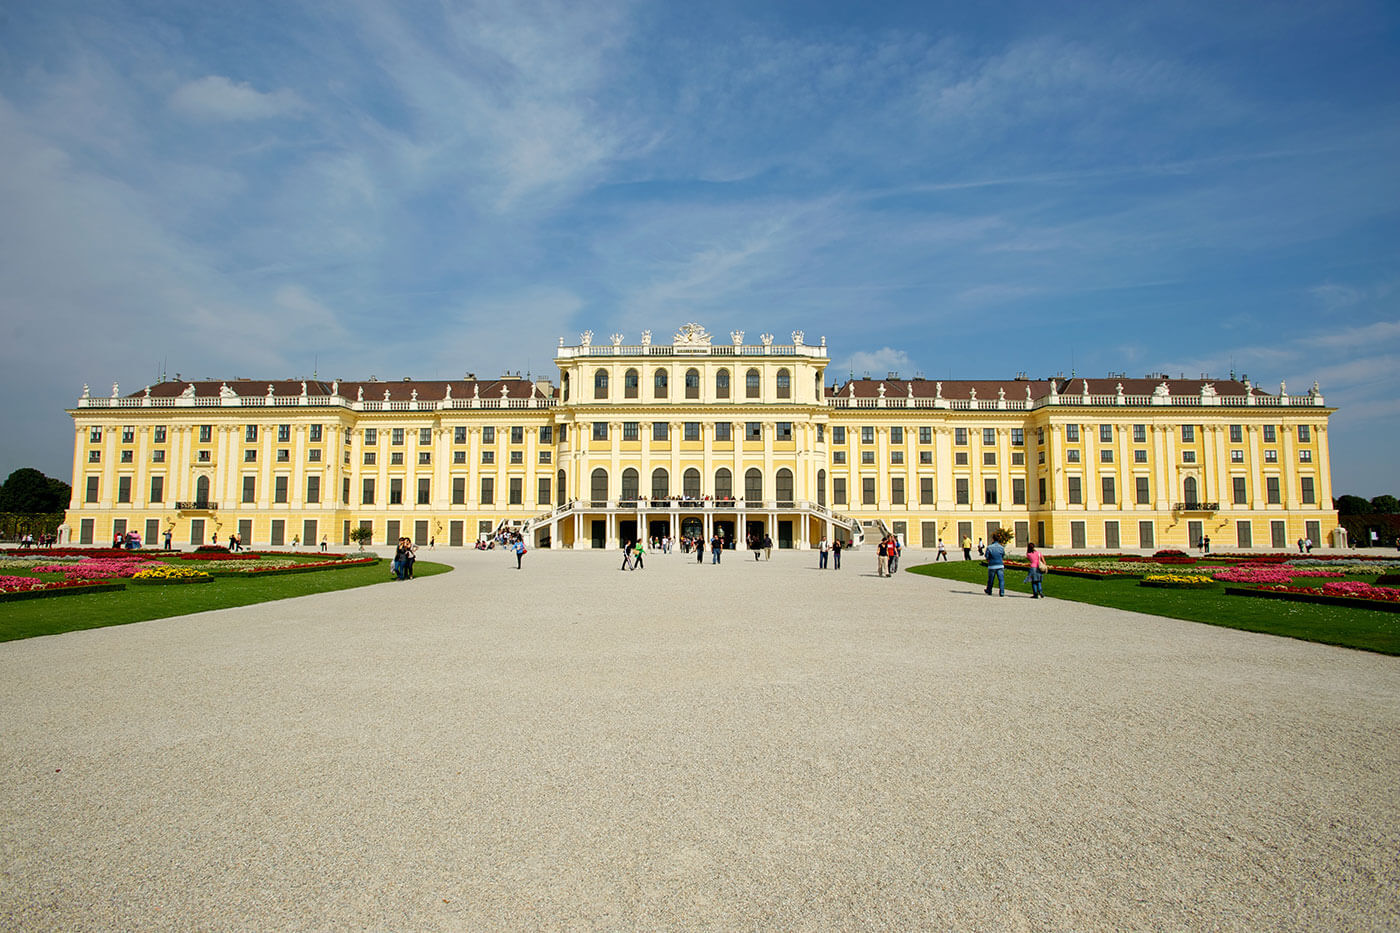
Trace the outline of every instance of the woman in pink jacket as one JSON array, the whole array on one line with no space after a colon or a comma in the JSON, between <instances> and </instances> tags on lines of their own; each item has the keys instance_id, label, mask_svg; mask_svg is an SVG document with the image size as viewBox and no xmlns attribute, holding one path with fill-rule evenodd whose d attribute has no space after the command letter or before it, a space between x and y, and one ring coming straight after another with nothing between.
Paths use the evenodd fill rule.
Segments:
<instances>
[{"instance_id":1,"label":"woman in pink jacket","mask_svg":"<svg viewBox=\"0 0 1400 933\"><path fill-rule=\"evenodd\" d=\"M1027 578L1032 585L1032 598L1043 598L1042 583L1044 573L1048 571L1048 561L1032 542L1027 547L1027 559L1030 567Z\"/></svg>"}]
</instances>

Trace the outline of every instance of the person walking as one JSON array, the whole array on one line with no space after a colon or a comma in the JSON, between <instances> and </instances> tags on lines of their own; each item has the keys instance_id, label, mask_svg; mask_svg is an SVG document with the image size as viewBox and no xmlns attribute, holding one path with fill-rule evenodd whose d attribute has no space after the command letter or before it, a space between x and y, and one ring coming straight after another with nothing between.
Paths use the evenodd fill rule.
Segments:
<instances>
[{"instance_id":1,"label":"person walking","mask_svg":"<svg viewBox=\"0 0 1400 933\"><path fill-rule=\"evenodd\" d=\"M722 553L724 542L722 536L716 531L710 542L712 557L712 564L720 564L722 561Z\"/></svg>"},{"instance_id":2,"label":"person walking","mask_svg":"<svg viewBox=\"0 0 1400 933\"><path fill-rule=\"evenodd\" d=\"M640 538L635 542L634 553L634 569L644 569L644 561L643 559L645 551L642 539Z\"/></svg>"},{"instance_id":3,"label":"person walking","mask_svg":"<svg viewBox=\"0 0 1400 933\"><path fill-rule=\"evenodd\" d=\"M762 539L757 536L749 536L749 546L753 553L756 561L761 560Z\"/></svg>"},{"instance_id":4,"label":"person walking","mask_svg":"<svg viewBox=\"0 0 1400 933\"><path fill-rule=\"evenodd\" d=\"M697 535L694 541L694 547L697 557L697 564L703 564L704 552L704 540L702 536Z\"/></svg>"},{"instance_id":5,"label":"person walking","mask_svg":"<svg viewBox=\"0 0 1400 933\"><path fill-rule=\"evenodd\" d=\"M970 536L966 535L962 538L961 545L964 555L964 560L970 560L972 543Z\"/></svg>"},{"instance_id":6,"label":"person walking","mask_svg":"<svg viewBox=\"0 0 1400 933\"><path fill-rule=\"evenodd\" d=\"M819 569L828 569L829 547L827 539L824 535L820 540L818 547L819 549Z\"/></svg>"},{"instance_id":7,"label":"person walking","mask_svg":"<svg viewBox=\"0 0 1400 933\"><path fill-rule=\"evenodd\" d=\"M991 596L993 583L997 583L1000 596L1005 597L1004 559L1005 549L1000 543L994 540L991 546L986 549L986 563L988 572L987 585L984 592Z\"/></svg>"},{"instance_id":8,"label":"person walking","mask_svg":"<svg viewBox=\"0 0 1400 933\"><path fill-rule=\"evenodd\" d=\"M771 536L765 533L763 541L765 560L771 560L771 553L773 546Z\"/></svg>"},{"instance_id":9,"label":"person walking","mask_svg":"<svg viewBox=\"0 0 1400 933\"><path fill-rule=\"evenodd\" d=\"M514 548L517 561L517 570L522 570L522 558L527 552L523 539L524 538L520 538L515 541Z\"/></svg>"},{"instance_id":10,"label":"person walking","mask_svg":"<svg viewBox=\"0 0 1400 933\"><path fill-rule=\"evenodd\" d=\"M320 542L320 549L324 554L327 550L328 544L328 538L324 533Z\"/></svg>"},{"instance_id":11,"label":"person walking","mask_svg":"<svg viewBox=\"0 0 1400 933\"><path fill-rule=\"evenodd\" d=\"M629 539L624 542L622 549L623 554L622 563L620 570L628 571L632 569L633 542Z\"/></svg>"},{"instance_id":12,"label":"person walking","mask_svg":"<svg viewBox=\"0 0 1400 933\"><path fill-rule=\"evenodd\" d=\"M835 570L841 569L841 555L843 548L842 540L838 537L834 542L832 548L833 561Z\"/></svg>"},{"instance_id":13,"label":"person walking","mask_svg":"<svg viewBox=\"0 0 1400 933\"><path fill-rule=\"evenodd\" d=\"M943 539L940 537L937 541L937 551L935 561L942 560L946 562L948 559L947 550Z\"/></svg>"},{"instance_id":14,"label":"person walking","mask_svg":"<svg viewBox=\"0 0 1400 933\"><path fill-rule=\"evenodd\" d=\"M977 543L977 550L979 557L985 556L985 551L984 540L979 536Z\"/></svg>"},{"instance_id":15,"label":"person walking","mask_svg":"<svg viewBox=\"0 0 1400 933\"><path fill-rule=\"evenodd\" d=\"M901 546L897 535L891 534L889 541L889 575L893 576L897 571L901 550Z\"/></svg>"},{"instance_id":16,"label":"person walking","mask_svg":"<svg viewBox=\"0 0 1400 933\"><path fill-rule=\"evenodd\" d=\"M1036 548L1035 544L1029 543L1027 547L1027 558L1029 565L1029 570L1027 578L1032 588L1032 598L1043 598L1042 583L1044 574L1048 569L1048 563L1043 553Z\"/></svg>"}]
</instances>

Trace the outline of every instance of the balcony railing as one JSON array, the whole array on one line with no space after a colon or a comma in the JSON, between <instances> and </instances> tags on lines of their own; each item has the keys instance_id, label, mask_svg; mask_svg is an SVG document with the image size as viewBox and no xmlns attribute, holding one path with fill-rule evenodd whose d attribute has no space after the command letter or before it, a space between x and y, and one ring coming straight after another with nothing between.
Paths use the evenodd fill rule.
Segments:
<instances>
[{"instance_id":1,"label":"balcony railing","mask_svg":"<svg viewBox=\"0 0 1400 933\"><path fill-rule=\"evenodd\" d=\"M212 511L217 510L217 504L206 500L196 500L194 501L177 501L175 504L176 509L180 511Z\"/></svg>"},{"instance_id":2,"label":"balcony railing","mask_svg":"<svg viewBox=\"0 0 1400 933\"><path fill-rule=\"evenodd\" d=\"M1211 513L1218 512L1221 505L1217 502L1182 502L1173 504L1173 511L1190 512L1204 512Z\"/></svg>"}]
</instances>

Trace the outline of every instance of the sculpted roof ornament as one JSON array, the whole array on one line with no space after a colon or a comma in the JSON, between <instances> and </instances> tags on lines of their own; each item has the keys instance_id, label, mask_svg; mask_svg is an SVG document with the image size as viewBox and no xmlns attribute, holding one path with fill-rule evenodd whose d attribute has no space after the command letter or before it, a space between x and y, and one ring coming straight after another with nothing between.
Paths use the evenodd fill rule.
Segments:
<instances>
[{"instance_id":1,"label":"sculpted roof ornament","mask_svg":"<svg viewBox=\"0 0 1400 933\"><path fill-rule=\"evenodd\" d=\"M179 395L180 398L195 398L195 388L193 384L189 384Z\"/></svg>"},{"instance_id":2,"label":"sculpted roof ornament","mask_svg":"<svg viewBox=\"0 0 1400 933\"><path fill-rule=\"evenodd\" d=\"M84 383L83 388L82 398L90 398L90 386Z\"/></svg>"},{"instance_id":3,"label":"sculpted roof ornament","mask_svg":"<svg viewBox=\"0 0 1400 933\"><path fill-rule=\"evenodd\" d=\"M609 336L613 346L617 347L621 345L624 335L620 333L614 333Z\"/></svg>"},{"instance_id":4,"label":"sculpted roof ornament","mask_svg":"<svg viewBox=\"0 0 1400 933\"><path fill-rule=\"evenodd\" d=\"M119 384L114 381L112 388L112 398L119 398Z\"/></svg>"},{"instance_id":5,"label":"sculpted roof ornament","mask_svg":"<svg viewBox=\"0 0 1400 933\"><path fill-rule=\"evenodd\" d=\"M651 330L643 330L641 337L641 345L644 347L650 347L651 343Z\"/></svg>"},{"instance_id":6,"label":"sculpted roof ornament","mask_svg":"<svg viewBox=\"0 0 1400 933\"><path fill-rule=\"evenodd\" d=\"M588 347L592 345L593 333L590 329L580 334L580 345L583 347Z\"/></svg>"},{"instance_id":7,"label":"sculpted roof ornament","mask_svg":"<svg viewBox=\"0 0 1400 933\"><path fill-rule=\"evenodd\" d=\"M791 333L792 339L795 346L800 347L804 345L805 333L799 329Z\"/></svg>"},{"instance_id":8,"label":"sculpted roof ornament","mask_svg":"<svg viewBox=\"0 0 1400 933\"><path fill-rule=\"evenodd\" d=\"M1170 391L1167 383L1164 381L1157 385L1153 392L1154 397L1163 398L1170 396Z\"/></svg>"},{"instance_id":9,"label":"sculpted roof ornament","mask_svg":"<svg viewBox=\"0 0 1400 933\"><path fill-rule=\"evenodd\" d=\"M940 399L942 398L942 381L937 381L935 385L935 398Z\"/></svg>"},{"instance_id":10,"label":"sculpted roof ornament","mask_svg":"<svg viewBox=\"0 0 1400 933\"><path fill-rule=\"evenodd\" d=\"M771 347L774 337L771 333L760 334L760 339L765 347Z\"/></svg>"},{"instance_id":11,"label":"sculpted roof ornament","mask_svg":"<svg viewBox=\"0 0 1400 933\"><path fill-rule=\"evenodd\" d=\"M359 386L357 389L357 401L363 401L364 397L364 393L363 386Z\"/></svg>"},{"instance_id":12,"label":"sculpted roof ornament","mask_svg":"<svg viewBox=\"0 0 1400 933\"><path fill-rule=\"evenodd\" d=\"M220 397L225 399L236 397L236 393L225 383L221 384L219 392Z\"/></svg>"},{"instance_id":13,"label":"sculpted roof ornament","mask_svg":"<svg viewBox=\"0 0 1400 933\"><path fill-rule=\"evenodd\" d=\"M1201 388L1200 394L1204 398L1216 397L1217 393L1213 383L1205 382Z\"/></svg>"},{"instance_id":14,"label":"sculpted roof ornament","mask_svg":"<svg viewBox=\"0 0 1400 933\"><path fill-rule=\"evenodd\" d=\"M711 342L711 335L706 332L703 326L698 323L691 322L682 325L674 339L674 345L681 346L709 346Z\"/></svg>"},{"instance_id":15,"label":"sculpted roof ornament","mask_svg":"<svg viewBox=\"0 0 1400 933\"><path fill-rule=\"evenodd\" d=\"M731 331L730 337L734 346L742 346L745 334L745 332L740 330Z\"/></svg>"}]
</instances>

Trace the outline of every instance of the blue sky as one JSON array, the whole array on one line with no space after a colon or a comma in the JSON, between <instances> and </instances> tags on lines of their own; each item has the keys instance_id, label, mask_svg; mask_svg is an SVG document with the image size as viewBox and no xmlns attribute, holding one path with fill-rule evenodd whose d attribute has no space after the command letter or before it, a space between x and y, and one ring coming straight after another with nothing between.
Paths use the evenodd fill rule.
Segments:
<instances>
[{"instance_id":1,"label":"blue sky","mask_svg":"<svg viewBox=\"0 0 1400 933\"><path fill-rule=\"evenodd\" d=\"M985 379L1017 373L1246 374L1265 388L1303 391L1316 379L1331 405L1334 490L1370 497L1400 485L1400 8L1386 3L1151 4L489 3L50 3L0 6L0 309L7 331L0 358L12 403L4 407L0 476L26 464L68 478L73 431L63 412L83 389L135 391L161 373L201 377L448 378L518 369L553 376L552 348L582 331L667 334L692 319L717 332L826 335L838 370Z\"/></svg>"}]
</instances>

